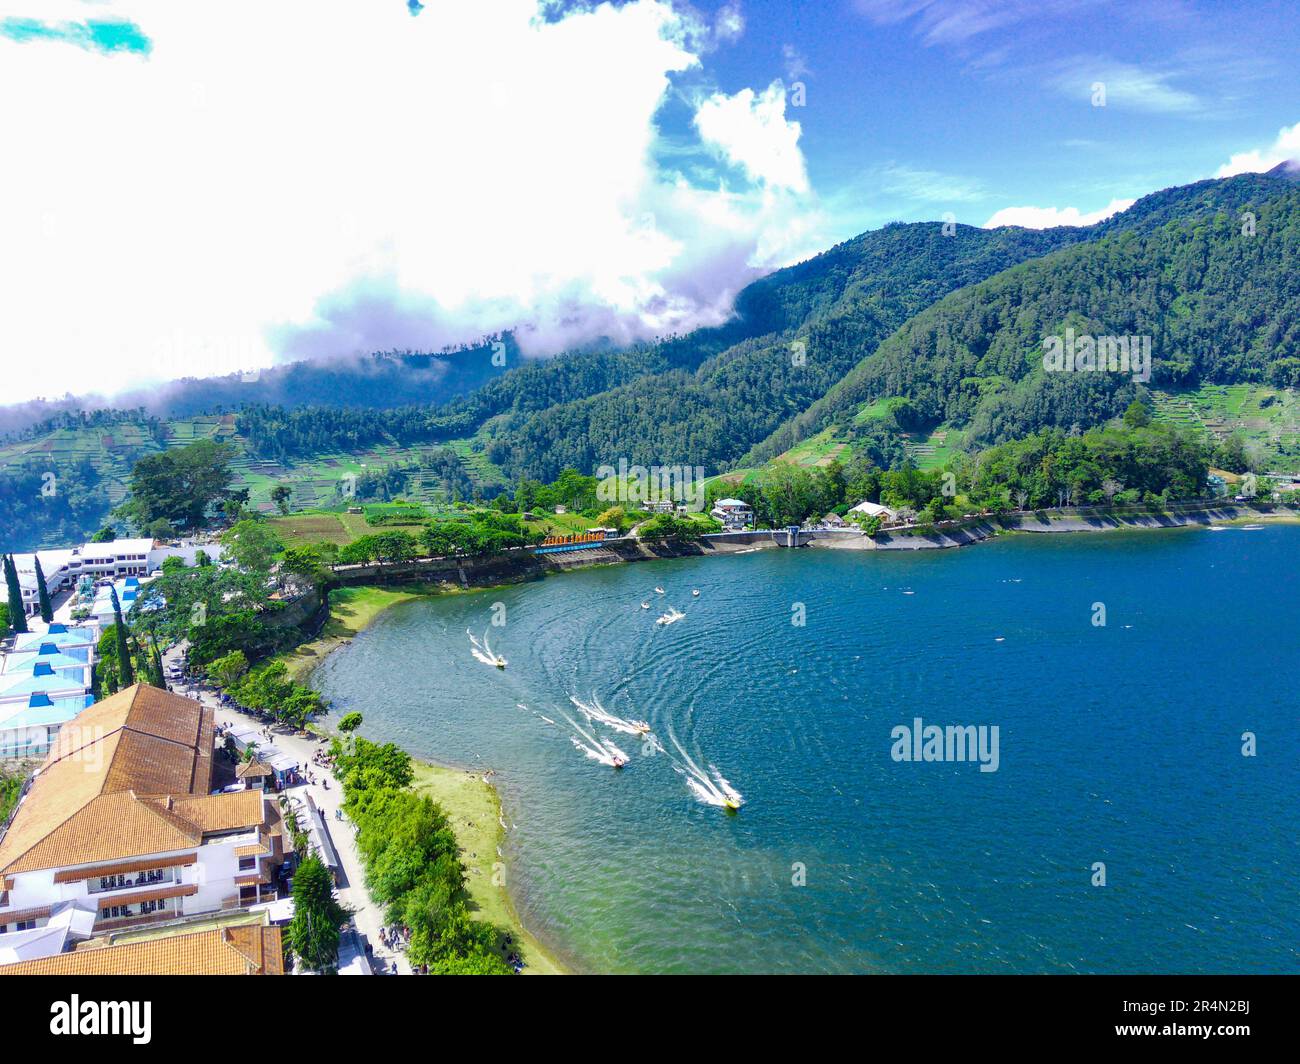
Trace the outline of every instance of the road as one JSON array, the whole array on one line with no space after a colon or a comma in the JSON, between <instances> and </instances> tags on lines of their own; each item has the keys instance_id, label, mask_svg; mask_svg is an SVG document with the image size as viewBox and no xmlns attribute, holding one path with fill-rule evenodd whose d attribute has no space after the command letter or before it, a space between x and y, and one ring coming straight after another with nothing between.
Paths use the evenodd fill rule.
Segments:
<instances>
[{"instance_id":1,"label":"road","mask_svg":"<svg viewBox=\"0 0 1300 1064\"><path fill-rule=\"evenodd\" d=\"M393 961L397 963L399 974L411 974L411 967L402 953L389 950L382 945L379 933L383 918L382 911L371 899L364 885L364 874L357 848L353 823L345 817L340 821L334 816L342 801L342 789L333 772L311 761L313 754L324 749L326 745L279 729L272 729L273 744L285 753L299 760L301 766L313 776L315 782L286 788L284 792L296 808L304 808L307 793L322 812L343 867L344 882L337 892L340 902L353 911L353 918L359 931L373 948L376 970L385 968L391 973ZM199 700L214 709L216 722L221 725L250 724L260 728L262 724L250 716L220 704L215 689L202 685L196 686L168 679L173 692ZM167 676L178 675L182 656L178 647L164 653L164 667Z\"/></svg>"}]
</instances>

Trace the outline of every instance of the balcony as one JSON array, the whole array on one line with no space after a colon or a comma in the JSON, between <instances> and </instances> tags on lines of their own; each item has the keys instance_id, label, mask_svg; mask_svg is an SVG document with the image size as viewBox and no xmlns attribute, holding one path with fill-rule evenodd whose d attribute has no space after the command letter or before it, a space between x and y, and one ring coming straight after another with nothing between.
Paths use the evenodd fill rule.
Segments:
<instances>
[{"instance_id":1,"label":"balcony","mask_svg":"<svg viewBox=\"0 0 1300 1064\"><path fill-rule=\"evenodd\" d=\"M102 877L91 877L86 880L88 893L93 896L111 893L143 887L166 886L180 881L179 870L175 868L166 868L139 872L131 875L121 875Z\"/></svg>"}]
</instances>

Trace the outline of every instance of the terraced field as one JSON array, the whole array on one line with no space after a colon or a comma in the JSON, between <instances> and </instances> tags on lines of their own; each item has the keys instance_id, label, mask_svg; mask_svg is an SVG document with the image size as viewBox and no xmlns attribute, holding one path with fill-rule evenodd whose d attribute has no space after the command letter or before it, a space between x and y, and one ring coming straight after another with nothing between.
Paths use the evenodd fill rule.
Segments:
<instances>
[{"instance_id":1,"label":"terraced field","mask_svg":"<svg viewBox=\"0 0 1300 1064\"><path fill-rule=\"evenodd\" d=\"M1249 442L1276 454L1276 461L1269 463L1284 471L1300 470L1300 399L1295 392L1256 385L1222 385L1206 384L1194 390L1177 392L1153 391L1154 416L1159 420L1199 432L1220 440L1236 432Z\"/></svg>"},{"instance_id":2,"label":"terraced field","mask_svg":"<svg viewBox=\"0 0 1300 1064\"><path fill-rule=\"evenodd\" d=\"M395 464L415 466L406 495L437 513L449 512L450 504L430 458L434 445L413 447L377 446L358 453L325 453L304 461L278 462L259 458L244 450L245 440L237 433L234 414L173 419L154 430L143 420L61 429L33 439L0 444L0 477L34 460L64 470L87 460L100 476L106 510L124 501L130 470L140 458L208 438L232 443L239 451L231 463L237 487L249 489L251 505L267 514L276 511L269 493L282 482L292 489L289 505L292 511L323 511L343 508L345 476ZM456 450L471 476L486 484L502 484L501 474L469 440L457 441ZM322 527L306 538L346 542L365 532L338 525L337 515L315 515Z\"/></svg>"}]
</instances>

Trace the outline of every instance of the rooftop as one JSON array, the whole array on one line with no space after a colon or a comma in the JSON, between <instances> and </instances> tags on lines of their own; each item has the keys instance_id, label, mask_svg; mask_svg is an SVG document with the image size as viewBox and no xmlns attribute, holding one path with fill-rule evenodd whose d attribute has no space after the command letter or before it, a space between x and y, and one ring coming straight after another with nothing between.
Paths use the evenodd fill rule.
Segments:
<instances>
[{"instance_id":1,"label":"rooftop","mask_svg":"<svg viewBox=\"0 0 1300 1064\"><path fill-rule=\"evenodd\" d=\"M284 975L283 950L280 927L252 925L229 927L108 946L85 947L67 953L0 966L1 975Z\"/></svg>"},{"instance_id":2,"label":"rooftop","mask_svg":"<svg viewBox=\"0 0 1300 1064\"><path fill-rule=\"evenodd\" d=\"M0 871L13 872L90 863L184 848L200 841L209 814L199 808L192 820L158 796L171 795L173 803L206 796L210 787L214 724L211 711L194 701L138 683L90 707L63 727L0 844Z\"/></svg>"}]
</instances>

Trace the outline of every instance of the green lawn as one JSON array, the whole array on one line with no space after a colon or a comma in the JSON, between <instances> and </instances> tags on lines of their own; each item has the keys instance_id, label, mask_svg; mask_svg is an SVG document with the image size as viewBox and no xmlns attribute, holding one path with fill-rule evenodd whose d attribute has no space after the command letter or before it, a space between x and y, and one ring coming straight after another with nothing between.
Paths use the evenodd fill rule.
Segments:
<instances>
[{"instance_id":1,"label":"green lawn","mask_svg":"<svg viewBox=\"0 0 1300 1064\"><path fill-rule=\"evenodd\" d=\"M455 832L468 875L468 889L474 916L510 931L525 962L524 974L562 974L564 969L521 924L510 902L506 886L507 869L496 851L504 835L499 821L500 807L496 792L478 773L416 762L415 788L422 793L428 793L447 815Z\"/></svg>"}]
</instances>

